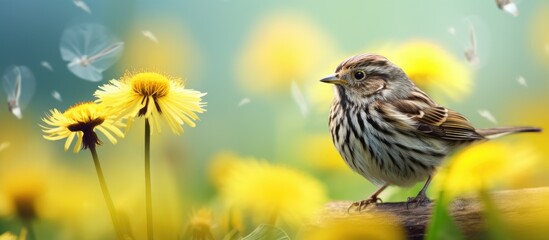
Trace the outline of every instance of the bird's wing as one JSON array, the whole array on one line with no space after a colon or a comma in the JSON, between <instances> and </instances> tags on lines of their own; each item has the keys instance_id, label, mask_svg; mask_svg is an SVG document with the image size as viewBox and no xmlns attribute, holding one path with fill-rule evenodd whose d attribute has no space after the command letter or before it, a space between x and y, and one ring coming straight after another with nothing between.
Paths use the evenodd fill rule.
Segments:
<instances>
[{"instance_id":1,"label":"bird's wing","mask_svg":"<svg viewBox=\"0 0 549 240\"><path fill-rule=\"evenodd\" d=\"M483 135L480 135L465 117L458 113L443 107L435 105L432 101L428 102L423 102L416 100L405 99L392 102L390 104L395 112L401 117L403 116L407 118L406 121L410 123L415 130L429 136L451 141L468 141L484 139Z\"/></svg>"}]
</instances>

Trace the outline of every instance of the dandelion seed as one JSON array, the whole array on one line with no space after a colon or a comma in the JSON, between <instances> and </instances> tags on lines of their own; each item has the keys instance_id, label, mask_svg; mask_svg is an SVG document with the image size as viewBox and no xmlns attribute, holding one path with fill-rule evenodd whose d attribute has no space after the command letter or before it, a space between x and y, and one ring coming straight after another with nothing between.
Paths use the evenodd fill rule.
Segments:
<instances>
[{"instance_id":1,"label":"dandelion seed","mask_svg":"<svg viewBox=\"0 0 549 240\"><path fill-rule=\"evenodd\" d=\"M295 102L299 108L300 112L301 112L302 116L306 117L309 111L308 106L308 104L301 90L295 81L292 81L291 86L291 91L292 97Z\"/></svg>"},{"instance_id":2,"label":"dandelion seed","mask_svg":"<svg viewBox=\"0 0 549 240\"><path fill-rule=\"evenodd\" d=\"M451 35L455 35L456 33L456 29L453 27L448 27L447 32Z\"/></svg>"},{"instance_id":3,"label":"dandelion seed","mask_svg":"<svg viewBox=\"0 0 549 240\"><path fill-rule=\"evenodd\" d=\"M281 240L291 240L291 239L286 232L282 229L276 226L264 224L262 224L255 228L250 234L240 239L243 240L255 240L260 239Z\"/></svg>"},{"instance_id":4,"label":"dandelion seed","mask_svg":"<svg viewBox=\"0 0 549 240\"><path fill-rule=\"evenodd\" d=\"M53 68L50 63L46 61L42 61L41 64L43 67L53 72L54 71Z\"/></svg>"},{"instance_id":5,"label":"dandelion seed","mask_svg":"<svg viewBox=\"0 0 549 240\"><path fill-rule=\"evenodd\" d=\"M465 49L464 53L466 58L469 63L475 67L478 67L480 60L478 56L476 36L474 27L471 22L470 24L469 41L470 46Z\"/></svg>"},{"instance_id":6,"label":"dandelion seed","mask_svg":"<svg viewBox=\"0 0 549 240\"><path fill-rule=\"evenodd\" d=\"M84 1L80 0L73 0L73 2L76 6L89 14L92 14L91 9L89 7Z\"/></svg>"},{"instance_id":7,"label":"dandelion seed","mask_svg":"<svg viewBox=\"0 0 549 240\"><path fill-rule=\"evenodd\" d=\"M154 42L157 43L159 42L157 38L151 31L147 30L143 30L142 32L143 36L144 36Z\"/></svg>"},{"instance_id":8,"label":"dandelion seed","mask_svg":"<svg viewBox=\"0 0 549 240\"><path fill-rule=\"evenodd\" d=\"M516 79L517 83L519 83L521 85L525 87L528 87L526 80L523 76L518 76Z\"/></svg>"},{"instance_id":9,"label":"dandelion seed","mask_svg":"<svg viewBox=\"0 0 549 240\"><path fill-rule=\"evenodd\" d=\"M250 103L251 101L251 99L246 97L246 98L241 99L241 100L238 104L238 105L236 106L241 107Z\"/></svg>"},{"instance_id":10,"label":"dandelion seed","mask_svg":"<svg viewBox=\"0 0 549 240\"><path fill-rule=\"evenodd\" d=\"M124 44L111 35L104 26L96 24L80 24L67 29L63 33L60 45L60 49L63 60L68 61L68 67L71 72L80 78L95 82L102 80L102 72L112 66L120 56L123 50Z\"/></svg>"},{"instance_id":11,"label":"dandelion seed","mask_svg":"<svg viewBox=\"0 0 549 240\"><path fill-rule=\"evenodd\" d=\"M62 102L62 100L61 96L59 92L55 90L54 89L51 93L51 95L52 97L60 102Z\"/></svg>"},{"instance_id":12,"label":"dandelion seed","mask_svg":"<svg viewBox=\"0 0 549 240\"><path fill-rule=\"evenodd\" d=\"M492 113L487 110L478 110L479 115L491 122L495 124L497 124L497 120L496 119L493 115Z\"/></svg>"},{"instance_id":13,"label":"dandelion seed","mask_svg":"<svg viewBox=\"0 0 549 240\"><path fill-rule=\"evenodd\" d=\"M34 94L35 88L35 80L33 75L29 68L25 66L9 66L5 71L2 79L4 91L7 93L8 108L11 113L19 119L23 118L22 117L22 109L24 109L30 101Z\"/></svg>"},{"instance_id":14,"label":"dandelion seed","mask_svg":"<svg viewBox=\"0 0 549 240\"><path fill-rule=\"evenodd\" d=\"M497 3L498 8L510 14L515 17L519 14L517 5L515 4L513 0L496 0L496 5Z\"/></svg>"}]
</instances>

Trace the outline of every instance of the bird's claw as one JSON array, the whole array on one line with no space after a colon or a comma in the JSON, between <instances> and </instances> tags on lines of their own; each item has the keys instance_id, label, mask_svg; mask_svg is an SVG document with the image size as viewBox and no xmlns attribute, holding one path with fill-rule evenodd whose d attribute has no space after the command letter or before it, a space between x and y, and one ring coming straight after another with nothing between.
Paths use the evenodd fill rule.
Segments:
<instances>
[{"instance_id":1,"label":"bird's claw","mask_svg":"<svg viewBox=\"0 0 549 240\"><path fill-rule=\"evenodd\" d=\"M407 201L406 206L408 209L411 208L416 208L420 206L424 206L430 203L431 203L431 201L427 196L423 194L422 196L421 194L415 197L409 197Z\"/></svg>"},{"instance_id":2,"label":"bird's claw","mask_svg":"<svg viewBox=\"0 0 549 240\"><path fill-rule=\"evenodd\" d=\"M371 204L381 203L383 202L382 199L381 199L377 197L370 197L370 198L352 203L349 207L348 209L348 213L350 213L352 209L354 209L358 212L360 212L365 209Z\"/></svg>"}]
</instances>

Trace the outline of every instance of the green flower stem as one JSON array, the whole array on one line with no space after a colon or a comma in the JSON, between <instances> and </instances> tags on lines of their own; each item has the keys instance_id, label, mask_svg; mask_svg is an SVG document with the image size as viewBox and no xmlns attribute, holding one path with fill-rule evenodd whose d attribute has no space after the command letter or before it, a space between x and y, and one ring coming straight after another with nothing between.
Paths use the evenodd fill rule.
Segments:
<instances>
[{"instance_id":1,"label":"green flower stem","mask_svg":"<svg viewBox=\"0 0 549 240\"><path fill-rule=\"evenodd\" d=\"M487 189L482 187L479 191L479 195L484 207L484 214L486 226L488 230L489 236L488 234L489 239L510 240L511 238L501 218L500 211L490 195Z\"/></svg>"},{"instance_id":2,"label":"green flower stem","mask_svg":"<svg viewBox=\"0 0 549 240\"><path fill-rule=\"evenodd\" d=\"M117 213L114 206L112 199L109 193L103 173L98 157L96 149L94 144L92 144L89 148L92 154L92 155L94 162L97 175L100 183L101 189L111 217L115 231L118 237L118 239L124 239L123 234L120 229L119 222L117 217Z\"/></svg>"},{"instance_id":3,"label":"green flower stem","mask_svg":"<svg viewBox=\"0 0 549 240\"><path fill-rule=\"evenodd\" d=\"M269 216L268 223L268 224L272 226L276 226L277 221L278 217L278 208L273 208Z\"/></svg>"},{"instance_id":4,"label":"green flower stem","mask_svg":"<svg viewBox=\"0 0 549 240\"><path fill-rule=\"evenodd\" d=\"M27 231L28 237L29 240L35 240L37 239L36 236L34 229L32 225L32 220L28 219L23 221L23 224Z\"/></svg>"},{"instance_id":5,"label":"green flower stem","mask_svg":"<svg viewBox=\"0 0 549 240\"><path fill-rule=\"evenodd\" d=\"M153 240L153 231L152 210L152 202L150 168L150 124L148 118L145 118L145 176L146 204L147 226L148 240Z\"/></svg>"}]
</instances>

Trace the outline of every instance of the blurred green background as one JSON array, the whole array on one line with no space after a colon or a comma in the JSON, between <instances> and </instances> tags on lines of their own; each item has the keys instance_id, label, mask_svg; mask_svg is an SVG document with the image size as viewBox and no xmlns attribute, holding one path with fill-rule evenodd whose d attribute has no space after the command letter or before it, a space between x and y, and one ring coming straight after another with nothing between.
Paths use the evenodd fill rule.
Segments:
<instances>
[{"instance_id":1,"label":"blurred green background","mask_svg":"<svg viewBox=\"0 0 549 240\"><path fill-rule=\"evenodd\" d=\"M332 171L323 165L326 155L313 159L307 153L332 148L328 133L327 121L330 101L315 102L317 89L329 92L331 87L318 82L320 78L333 72L339 62L352 55L401 44L415 40L432 42L442 48L468 69L472 83L467 93L455 99L441 98L436 100L467 116L477 127L490 127L495 125L479 115L478 110L487 109L496 117L500 125L548 125L547 103L549 54L549 4L542 1L518 1L520 15L514 17L498 9L494 0L476 1L427 0L417 1L290 1L214 0L192 1L86 1L93 14L88 14L75 6L72 1L0 0L0 71L13 64L29 66L36 78L36 92L29 106L23 111L24 119L18 120L6 109L0 112L0 142L9 142L10 146L0 152L0 164L14 164L21 159L44 162L48 169L63 165L63 171L89 177L88 194L100 196L88 153L63 152L62 141L52 142L42 139L39 124L49 109L56 108L62 111L77 102L94 100L92 93L109 79L118 78L128 69L154 69L185 80L186 87L209 93L205 98L207 112L201 115L196 128L185 127L183 136L174 136L165 128L164 133L153 135L152 144L154 202L173 212L173 224L180 227L189 214L188 210L216 202L218 192L208 175L211 159L220 152L232 152L241 156L250 156L294 167L318 178L326 186L329 199L358 200L368 195L375 187L346 168ZM305 63L312 62L304 74L286 75L299 85L309 105L309 113L304 116L293 99L287 79L281 79L280 88L258 90L247 85L269 81L271 72L255 73L255 64L248 64L243 56L256 50L251 49L262 30L269 31L267 21L285 17L306 21L304 34L312 32L300 45L314 49L314 54L302 56ZM75 24L89 22L103 24L126 44L119 62L105 72L102 82L90 82L78 78L69 71L60 56L59 43L63 30ZM141 206L142 172L142 125L137 124L117 146L106 143L98 152L116 203L137 202L135 206ZM475 28L481 65L476 69L466 62L463 52L468 45L470 22ZM547 156L547 136L516 136L509 141L532 141L543 156ZM0 229L18 231L8 216L0 222ZM141 30L151 30L160 42L154 43L141 34ZM288 41L299 41L302 36L289 34L278 38ZM309 136L320 136L322 145L308 144ZM61 93L63 103L51 98L52 89ZM48 61L55 71L49 71L40 65L40 61ZM522 75L529 85L525 88L515 80ZM244 97L251 99L248 104L237 106ZM407 193L392 200L404 200ZM0 98L7 99L3 91ZM47 228L47 221L40 227Z\"/></svg>"}]
</instances>

